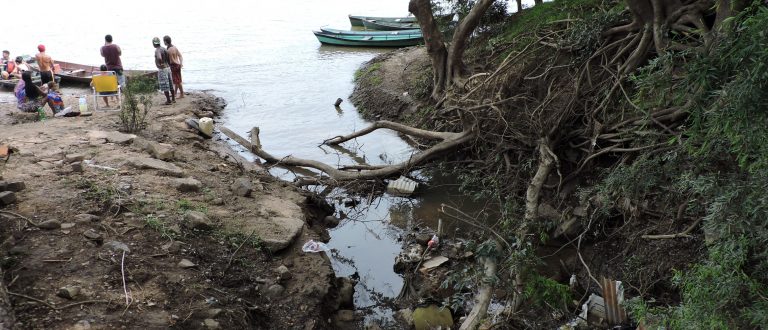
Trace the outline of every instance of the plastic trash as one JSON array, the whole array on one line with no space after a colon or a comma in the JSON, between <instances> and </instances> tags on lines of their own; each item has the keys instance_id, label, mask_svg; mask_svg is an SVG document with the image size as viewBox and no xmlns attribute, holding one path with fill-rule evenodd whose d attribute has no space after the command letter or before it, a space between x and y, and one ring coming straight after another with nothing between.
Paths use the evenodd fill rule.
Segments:
<instances>
[{"instance_id":1,"label":"plastic trash","mask_svg":"<svg viewBox=\"0 0 768 330\"><path fill-rule=\"evenodd\" d=\"M212 118L204 117L200 118L198 122L200 131L205 135L209 137L213 137L213 131L214 127Z\"/></svg>"},{"instance_id":2,"label":"plastic trash","mask_svg":"<svg viewBox=\"0 0 768 330\"><path fill-rule=\"evenodd\" d=\"M437 235L433 235L433 236L427 244L429 248L435 248L438 244L439 246L439 238Z\"/></svg>"},{"instance_id":3,"label":"plastic trash","mask_svg":"<svg viewBox=\"0 0 768 330\"><path fill-rule=\"evenodd\" d=\"M330 251L331 249L325 244L321 242L317 242L313 240L308 240L302 247L302 251L305 252L316 253L325 251L326 252Z\"/></svg>"}]
</instances>

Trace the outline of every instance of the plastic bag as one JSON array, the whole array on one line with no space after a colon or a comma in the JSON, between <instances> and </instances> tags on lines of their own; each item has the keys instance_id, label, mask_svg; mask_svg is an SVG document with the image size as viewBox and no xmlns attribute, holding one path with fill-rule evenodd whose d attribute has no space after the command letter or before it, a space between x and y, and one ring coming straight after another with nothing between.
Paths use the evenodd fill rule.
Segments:
<instances>
[{"instance_id":1,"label":"plastic bag","mask_svg":"<svg viewBox=\"0 0 768 330\"><path fill-rule=\"evenodd\" d=\"M317 242L313 240L308 240L302 247L302 251L305 252L309 252L314 253L323 252L323 251L327 252L331 250L327 245L321 242Z\"/></svg>"}]
</instances>

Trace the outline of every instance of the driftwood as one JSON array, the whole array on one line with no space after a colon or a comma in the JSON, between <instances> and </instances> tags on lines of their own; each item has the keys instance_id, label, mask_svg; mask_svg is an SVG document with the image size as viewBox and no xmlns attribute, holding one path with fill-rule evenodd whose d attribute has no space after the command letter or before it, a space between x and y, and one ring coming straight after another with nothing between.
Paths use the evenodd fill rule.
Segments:
<instances>
[{"instance_id":1,"label":"driftwood","mask_svg":"<svg viewBox=\"0 0 768 330\"><path fill-rule=\"evenodd\" d=\"M346 167L338 168L318 161L288 156L281 158L272 155L263 149L260 142L258 126L251 129L251 140L249 141L226 127L220 126L219 129L222 133L231 138L254 154L268 162L282 166L308 168L318 170L326 174L334 181L369 180L390 177L404 174L434 158L445 153L456 149L475 138L475 131L471 129L456 133L452 132L438 132L420 129L388 121L377 121L367 128L345 136L339 136L326 140L322 144L334 146L380 129L390 129L409 136L432 140L439 142L431 147L414 154L408 159L400 163L384 166L362 167Z\"/></svg>"},{"instance_id":2,"label":"driftwood","mask_svg":"<svg viewBox=\"0 0 768 330\"><path fill-rule=\"evenodd\" d=\"M493 284L497 269L497 264L495 259L487 256L484 260L484 269L485 280L475 296L475 305L460 327L459 330L472 330L477 329L481 321L485 318L493 293Z\"/></svg>"}]
</instances>

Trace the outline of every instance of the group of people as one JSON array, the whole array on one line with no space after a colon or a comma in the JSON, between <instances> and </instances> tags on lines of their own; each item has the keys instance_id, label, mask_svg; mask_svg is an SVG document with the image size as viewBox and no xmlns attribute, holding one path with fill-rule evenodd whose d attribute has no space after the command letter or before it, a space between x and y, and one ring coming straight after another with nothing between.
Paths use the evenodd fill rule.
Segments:
<instances>
[{"instance_id":1,"label":"group of people","mask_svg":"<svg viewBox=\"0 0 768 330\"><path fill-rule=\"evenodd\" d=\"M33 81L31 69L20 55L13 60L10 59L10 51L4 50L2 56L2 79L20 79L16 85L14 92L18 102L17 106L20 111L28 112L43 111L46 104L50 107L54 115L65 109L58 87L54 80L56 65L51 56L47 54L45 46L41 44L35 57L41 80L41 86L36 85ZM176 103L176 98L184 98L184 92L182 83L181 70L183 66L183 58L178 48L172 44L170 36L163 36L164 49L158 37L153 38L152 42L155 49L155 64L158 69L158 84L160 89L166 97L166 104ZM99 51L106 62L99 67L103 71L113 71L117 77L119 86L125 86L125 77L121 59L122 51L120 47L113 42L113 37L108 34L105 38L105 43ZM109 107L108 98L104 97L106 106Z\"/></svg>"},{"instance_id":2,"label":"group of people","mask_svg":"<svg viewBox=\"0 0 768 330\"><path fill-rule=\"evenodd\" d=\"M162 38L166 48L163 48L158 37L153 38L152 42L155 49L155 63L158 70L158 82L160 89L166 97L166 105L175 103L176 95L179 95L179 98L184 98L184 93L182 83L181 70L183 66L183 58L177 47L173 45L170 37L166 35Z\"/></svg>"}]
</instances>

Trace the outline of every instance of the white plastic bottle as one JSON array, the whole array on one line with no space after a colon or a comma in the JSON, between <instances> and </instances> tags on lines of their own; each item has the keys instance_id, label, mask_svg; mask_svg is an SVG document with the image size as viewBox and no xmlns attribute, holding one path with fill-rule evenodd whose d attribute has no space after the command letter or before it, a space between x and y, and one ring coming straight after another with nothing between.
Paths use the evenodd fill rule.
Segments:
<instances>
[{"instance_id":1,"label":"white plastic bottle","mask_svg":"<svg viewBox=\"0 0 768 330\"><path fill-rule=\"evenodd\" d=\"M87 103L86 96L81 96L79 99L79 109L81 114L89 112L88 111L88 107Z\"/></svg>"}]
</instances>

